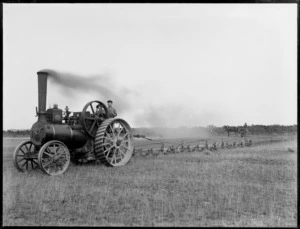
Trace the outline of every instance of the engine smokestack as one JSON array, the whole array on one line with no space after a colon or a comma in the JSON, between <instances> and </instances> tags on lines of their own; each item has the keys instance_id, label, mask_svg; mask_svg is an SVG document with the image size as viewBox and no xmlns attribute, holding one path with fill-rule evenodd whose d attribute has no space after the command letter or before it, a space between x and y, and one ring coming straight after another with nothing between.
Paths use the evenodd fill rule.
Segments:
<instances>
[{"instance_id":1,"label":"engine smokestack","mask_svg":"<svg viewBox=\"0 0 300 229\"><path fill-rule=\"evenodd\" d=\"M48 74L47 72L39 71L38 73L37 71L38 79L38 106L39 112L44 112L46 111L46 107L47 89L47 80Z\"/></svg>"}]
</instances>

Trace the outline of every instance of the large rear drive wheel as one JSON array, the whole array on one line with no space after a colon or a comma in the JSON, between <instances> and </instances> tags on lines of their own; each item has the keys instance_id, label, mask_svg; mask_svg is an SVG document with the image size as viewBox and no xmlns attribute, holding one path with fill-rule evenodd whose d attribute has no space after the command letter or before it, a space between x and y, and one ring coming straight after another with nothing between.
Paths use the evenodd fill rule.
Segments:
<instances>
[{"instance_id":1,"label":"large rear drive wheel","mask_svg":"<svg viewBox=\"0 0 300 229\"><path fill-rule=\"evenodd\" d=\"M97 158L103 163L110 166L121 166L126 164L130 159L133 153L134 146L132 132L131 134L131 129L128 123L122 119L116 118L111 118L104 121L98 129L96 134L95 143L95 154Z\"/></svg>"},{"instance_id":2,"label":"large rear drive wheel","mask_svg":"<svg viewBox=\"0 0 300 229\"><path fill-rule=\"evenodd\" d=\"M67 169L70 163L70 153L66 145L60 141L54 140L46 143L42 146L39 152L38 157L39 164L41 169L45 174L50 175L59 175L64 173Z\"/></svg>"}]
</instances>

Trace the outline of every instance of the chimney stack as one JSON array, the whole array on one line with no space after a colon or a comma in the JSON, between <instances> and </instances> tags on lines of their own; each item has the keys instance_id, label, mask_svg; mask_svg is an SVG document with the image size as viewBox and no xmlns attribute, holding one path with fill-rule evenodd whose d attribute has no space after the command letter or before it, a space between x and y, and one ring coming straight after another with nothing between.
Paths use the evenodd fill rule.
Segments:
<instances>
[{"instance_id":1,"label":"chimney stack","mask_svg":"<svg viewBox=\"0 0 300 229\"><path fill-rule=\"evenodd\" d=\"M38 111L40 112L44 112L46 111L46 107L47 89L47 80L48 74L49 73L40 71L41 72L37 72L38 78Z\"/></svg>"}]
</instances>

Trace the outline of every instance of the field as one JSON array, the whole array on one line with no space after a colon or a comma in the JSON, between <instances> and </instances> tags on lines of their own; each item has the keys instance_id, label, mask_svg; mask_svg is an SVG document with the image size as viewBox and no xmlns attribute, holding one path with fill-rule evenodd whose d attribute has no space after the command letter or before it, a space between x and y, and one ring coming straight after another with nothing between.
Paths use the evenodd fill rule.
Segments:
<instances>
[{"instance_id":1,"label":"field","mask_svg":"<svg viewBox=\"0 0 300 229\"><path fill-rule=\"evenodd\" d=\"M297 145L296 136L252 136L254 146L245 148L227 149L210 152L197 152L141 157L133 157L125 167L110 168L97 163L79 166L71 165L64 175L53 177L46 176L39 170L23 173L19 173L14 167L12 161L12 153L14 149L22 140L17 138L3 138L3 226L18 226L204 226L297 227ZM139 140L136 145L142 145L145 141ZM181 139L172 139L173 142L180 142ZM288 148L292 148L295 152L288 152ZM224 135L224 140L229 139Z\"/></svg>"}]
</instances>

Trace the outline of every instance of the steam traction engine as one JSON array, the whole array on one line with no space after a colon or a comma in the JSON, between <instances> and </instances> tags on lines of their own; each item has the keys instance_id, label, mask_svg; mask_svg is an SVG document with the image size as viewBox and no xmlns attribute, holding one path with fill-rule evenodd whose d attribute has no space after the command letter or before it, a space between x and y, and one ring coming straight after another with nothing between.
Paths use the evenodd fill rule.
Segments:
<instances>
[{"instance_id":1,"label":"steam traction engine","mask_svg":"<svg viewBox=\"0 0 300 229\"><path fill-rule=\"evenodd\" d=\"M92 101L86 104L81 112L69 112L67 106L64 117L62 110L55 105L54 107L46 110L47 84L48 72L38 72L38 110L36 110L38 120L33 125L30 131L30 140L22 142L15 150L13 156L13 160L15 165L18 170L23 172L29 170L39 168L45 173L49 175L60 175L66 171L71 161L77 164L97 160L109 166L121 166L126 164L130 159L132 155L134 147L133 138L129 124L122 119L116 118L108 118L106 105L99 101Z\"/></svg>"}]
</instances>

